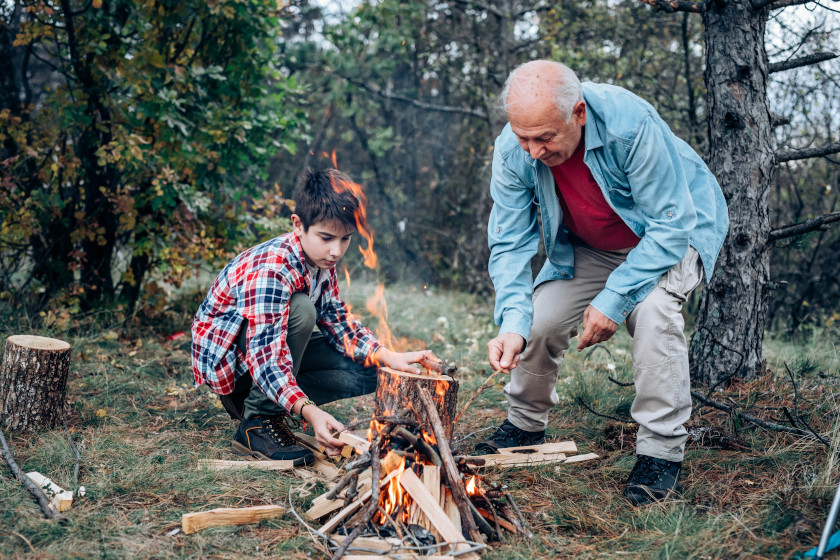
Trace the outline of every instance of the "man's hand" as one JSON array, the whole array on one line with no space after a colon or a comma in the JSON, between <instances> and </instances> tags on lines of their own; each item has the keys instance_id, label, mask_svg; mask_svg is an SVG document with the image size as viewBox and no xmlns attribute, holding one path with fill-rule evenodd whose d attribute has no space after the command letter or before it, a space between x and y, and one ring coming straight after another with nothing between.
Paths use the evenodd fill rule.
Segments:
<instances>
[{"instance_id":1,"label":"man's hand","mask_svg":"<svg viewBox=\"0 0 840 560\"><path fill-rule=\"evenodd\" d=\"M578 344L577 349L579 352L588 347L610 339L617 332L618 325L590 304L586 309L583 315L583 333Z\"/></svg>"},{"instance_id":2,"label":"man's hand","mask_svg":"<svg viewBox=\"0 0 840 560\"><path fill-rule=\"evenodd\" d=\"M501 370L508 373L519 364L521 353L525 346L525 340L520 334L509 332L501 334L489 341L487 345L488 351L488 359L491 366L494 370Z\"/></svg>"},{"instance_id":3,"label":"man's hand","mask_svg":"<svg viewBox=\"0 0 840 560\"><path fill-rule=\"evenodd\" d=\"M312 425L315 435L317 441L325 446L328 455L332 456L339 455L345 444L340 440L332 436L333 432L339 432L344 429L343 424L337 420L329 413L320 409L315 405L310 404L303 407L303 417L308 423Z\"/></svg>"},{"instance_id":4,"label":"man's hand","mask_svg":"<svg viewBox=\"0 0 840 560\"><path fill-rule=\"evenodd\" d=\"M430 351L420 351L397 353L383 346L374 353L372 359L374 364L391 368L395 370L416 374L425 373L418 368L410 365L418 363L424 358L434 361L436 359L434 353Z\"/></svg>"}]
</instances>

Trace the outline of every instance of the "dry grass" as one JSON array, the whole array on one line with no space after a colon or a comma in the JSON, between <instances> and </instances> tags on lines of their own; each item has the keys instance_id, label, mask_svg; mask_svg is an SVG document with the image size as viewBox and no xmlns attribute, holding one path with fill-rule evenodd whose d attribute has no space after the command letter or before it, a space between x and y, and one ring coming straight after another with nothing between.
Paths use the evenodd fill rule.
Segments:
<instances>
[{"instance_id":1,"label":"dry grass","mask_svg":"<svg viewBox=\"0 0 840 560\"><path fill-rule=\"evenodd\" d=\"M74 344L67 422L84 456L79 480L87 494L77 499L64 524L43 522L33 500L3 467L0 473L0 558L297 558L324 557L292 515L250 526L211 529L193 535L173 534L183 513L220 507L286 503L290 486L299 511L324 490L324 485L282 474L245 471L218 473L195 469L199 458L233 458L228 445L235 428L209 390L191 388L188 336L169 342L167 335L189 329L191 302L182 304L182 311L159 314L152 320L97 328L103 318L80 324L70 332L54 333ZM816 545L836 485L826 447L811 440L737 424L724 413L706 408L693 415L690 426L713 428L714 436L690 445L683 470L684 496L680 501L634 509L620 497L622 483L633 463L635 424L597 417L576 403L580 397L597 412L626 418L633 391L613 384L606 378L631 379L630 342L623 330L605 351L570 355L558 387L562 404L552 412L549 434L553 439L575 439L582 451L599 453L602 459L590 463L490 471L489 477L508 485L535 533L534 539L507 537L485 554L484 558L791 558ZM755 380L735 383L713 398L738 403L761 417L784 423L779 406L797 407L816 431L830 435L835 451L840 442L840 416L836 413L838 363L828 332L806 344L768 342L768 372ZM432 342L431 348L459 362L462 402L466 401L488 373L483 346L496 329L489 322L490 303L461 294L436 293L401 287L388 290L391 325L397 335ZM6 434L23 469L38 470L71 489L74 458L61 430L36 434ZM499 384L483 393L455 431L461 436L502 422L506 404ZM330 404L330 411L346 422L367 417L373 408L371 396ZM370 286L355 286L345 295L360 310ZM798 393L796 401L784 361L794 370ZM22 326L6 323L6 334L20 331ZM482 433L463 443L468 450Z\"/></svg>"}]
</instances>

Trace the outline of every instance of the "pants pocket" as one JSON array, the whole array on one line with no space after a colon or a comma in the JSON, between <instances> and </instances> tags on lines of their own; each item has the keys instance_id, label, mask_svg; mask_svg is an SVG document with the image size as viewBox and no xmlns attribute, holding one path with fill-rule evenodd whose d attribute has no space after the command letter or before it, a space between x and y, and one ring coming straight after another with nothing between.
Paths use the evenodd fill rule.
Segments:
<instances>
[{"instance_id":1,"label":"pants pocket","mask_svg":"<svg viewBox=\"0 0 840 560\"><path fill-rule=\"evenodd\" d=\"M689 247L688 251L684 259L673 267L666 273L661 278L658 284L659 286L682 302L685 302L688 296L701 282L704 276L704 272L701 260L698 253L693 247Z\"/></svg>"}]
</instances>

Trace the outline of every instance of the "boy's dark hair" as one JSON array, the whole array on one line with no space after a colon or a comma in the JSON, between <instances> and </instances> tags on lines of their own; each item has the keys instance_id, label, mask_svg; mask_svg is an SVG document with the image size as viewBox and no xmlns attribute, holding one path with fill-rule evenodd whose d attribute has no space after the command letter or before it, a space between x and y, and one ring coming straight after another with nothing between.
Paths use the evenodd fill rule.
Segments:
<instances>
[{"instance_id":1,"label":"boy's dark hair","mask_svg":"<svg viewBox=\"0 0 840 560\"><path fill-rule=\"evenodd\" d=\"M314 170L310 168L304 172L296 187L294 196L296 205L295 212L300 219L306 232L312 224L327 222L339 223L349 229L353 229L360 225L365 228L365 199L362 190L345 174L335 169Z\"/></svg>"}]
</instances>

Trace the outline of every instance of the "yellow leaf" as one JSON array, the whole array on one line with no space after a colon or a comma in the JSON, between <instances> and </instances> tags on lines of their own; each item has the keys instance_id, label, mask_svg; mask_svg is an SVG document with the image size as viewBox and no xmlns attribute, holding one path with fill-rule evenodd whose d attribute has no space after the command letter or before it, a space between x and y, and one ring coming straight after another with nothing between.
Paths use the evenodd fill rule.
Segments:
<instances>
[{"instance_id":1,"label":"yellow leaf","mask_svg":"<svg viewBox=\"0 0 840 560\"><path fill-rule=\"evenodd\" d=\"M105 409L98 409L95 414L96 414L97 417L101 418L107 416L107 410Z\"/></svg>"}]
</instances>

